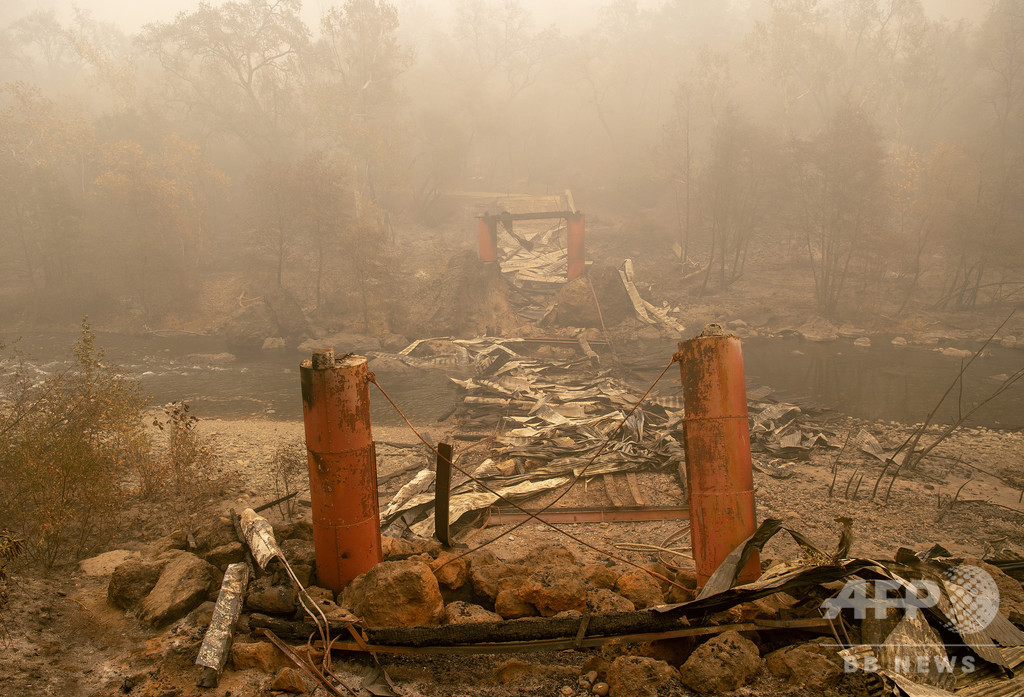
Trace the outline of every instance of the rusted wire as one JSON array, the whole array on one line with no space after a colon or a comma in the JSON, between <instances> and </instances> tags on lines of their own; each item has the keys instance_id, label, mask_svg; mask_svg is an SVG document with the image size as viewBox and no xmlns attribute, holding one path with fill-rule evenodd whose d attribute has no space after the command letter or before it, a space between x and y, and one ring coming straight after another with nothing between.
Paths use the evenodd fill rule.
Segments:
<instances>
[{"instance_id":1,"label":"rusted wire","mask_svg":"<svg viewBox=\"0 0 1024 697\"><path fill-rule=\"evenodd\" d=\"M372 371L368 372L367 380L376 386L417 437L438 457L449 461L451 466L486 491L528 516L528 518L509 529L472 549L462 553L445 562L442 567L454 562L493 543L505 535L513 532L532 520L535 520L581 545L611 559L636 568L675 587L684 588L680 584L648 568L593 545L560 528L538 516L552 507L566 495L583 477L588 469L604 451L614 436L618 434L629 418L641 405L675 362L679 359L679 354L675 354L672 359L641 397L631 408L620 423L608 435L598 450L574 478L566 489L553 500L538 511L529 511L494 491L485 483L438 453L435 447L422 436L409 420L401 409L380 385Z\"/></svg>"}]
</instances>

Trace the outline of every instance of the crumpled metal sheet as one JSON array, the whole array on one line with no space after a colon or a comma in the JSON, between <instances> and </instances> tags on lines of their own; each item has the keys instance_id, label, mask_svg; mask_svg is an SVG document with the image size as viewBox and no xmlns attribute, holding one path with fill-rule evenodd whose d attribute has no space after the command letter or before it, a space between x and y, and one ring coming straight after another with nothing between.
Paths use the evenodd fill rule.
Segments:
<instances>
[{"instance_id":1,"label":"crumpled metal sheet","mask_svg":"<svg viewBox=\"0 0 1024 697\"><path fill-rule=\"evenodd\" d=\"M495 489L493 493L485 491L476 491L452 496L449 503L450 521L455 522L466 513L487 508L501 498L514 502L521 501L532 496L567 484L569 480L566 476L538 481L525 481L513 485ZM415 524L410 529L414 534L424 536L433 536L435 527L432 510L426 519Z\"/></svg>"}]
</instances>

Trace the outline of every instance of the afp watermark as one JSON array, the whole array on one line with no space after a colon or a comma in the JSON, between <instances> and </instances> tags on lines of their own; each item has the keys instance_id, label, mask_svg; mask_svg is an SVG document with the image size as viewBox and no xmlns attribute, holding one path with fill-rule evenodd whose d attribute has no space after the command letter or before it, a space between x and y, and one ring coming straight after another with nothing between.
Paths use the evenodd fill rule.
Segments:
<instances>
[{"instance_id":1,"label":"afp watermark","mask_svg":"<svg viewBox=\"0 0 1024 697\"><path fill-rule=\"evenodd\" d=\"M843 610L851 610L855 619L886 618L891 610L902 610L904 617L916 621L921 610L935 609L933 616L939 619L944 627L963 636L984 631L996 617L999 607L999 590L991 575L977 566L961 564L945 571L938 580L919 579L911 581L888 579L867 580L857 579L848 581L836 596L823 601L822 608L827 619L836 619ZM951 674L957 667L966 674L976 669L973 655L947 656L947 646L936 639L936 644L918 644L919 655L914 655L914 647L903 644L860 645L866 652L853 648L842 652L845 672L862 671L872 673L884 670L905 674L912 673ZM869 647L881 649L876 655Z\"/></svg>"},{"instance_id":2,"label":"afp watermark","mask_svg":"<svg viewBox=\"0 0 1024 697\"><path fill-rule=\"evenodd\" d=\"M846 582L838 595L823 601L824 616L828 619L835 619L843 609L853 610L854 619L863 620L871 613L871 618L884 619L890 610L903 610L909 619L915 619L920 610L938 608L946 620L945 627L962 635L983 631L996 617L999 607L999 590L991 575L977 566L961 564L945 571L940 583L926 578L900 582L891 578L874 580L854 579Z\"/></svg>"},{"instance_id":3,"label":"afp watermark","mask_svg":"<svg viewBox=\"0 0 1024 697\"><path fill-rule=\"evenodd\" d=\"M962 657L952 656L925 655L909 656L902 655L893 657L891 666L883 666L879 658L874 655L859 656L853 655L843 655L843 670L847 673L862 671L868 673L876 673L883 669L904 675L912 673L925 674L933 673L938 674L953 674L959 662L959 668L962 673L972 673L976 668L976 658L972 655L966 655Z\"/></svg>"}]
</instances>

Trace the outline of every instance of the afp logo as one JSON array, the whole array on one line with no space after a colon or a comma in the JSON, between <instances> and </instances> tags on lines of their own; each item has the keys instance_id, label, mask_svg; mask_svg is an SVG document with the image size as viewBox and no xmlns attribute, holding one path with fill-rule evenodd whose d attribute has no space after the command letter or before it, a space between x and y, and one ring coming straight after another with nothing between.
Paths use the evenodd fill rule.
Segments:
<instances>
[{"instance_id":1,"label":"afp logo","mask_svg":"<svg viewBox=\"0 0 1024 697\"><path fill-rule=\"evenodd\" d=\"M869 580L855 579L846 582L837 596L823 601L824 616L828 619L835 619L843 609L853 610L855 619L865 619L870 611L874 618L881 619L892 609L902 609L910 619L915 618L919 610L940 606L943 589L933 580L916 580L904 583L889 579ZM995 582L985 570L971 565L962 564L945 571L942 580L949 607L941 613L948 619L945 627L962 635L983 631L996 616L999 606L999 592Z\"/></svg>"}]
</instances>

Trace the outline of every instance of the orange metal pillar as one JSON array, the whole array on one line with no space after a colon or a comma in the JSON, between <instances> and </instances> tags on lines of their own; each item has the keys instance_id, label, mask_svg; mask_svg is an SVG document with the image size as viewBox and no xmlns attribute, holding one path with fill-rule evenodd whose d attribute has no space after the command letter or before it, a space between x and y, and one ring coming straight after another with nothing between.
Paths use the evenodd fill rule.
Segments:
<instances>
[{"instance_id":1,"label":"orange metal pillar","mask_svg":"<svg viewBox=\"0 0 1024 697\"><path fill-rule=\"evenodd\" d=\"M493 262L497 261L497 220L493 219L488 216L478 217L478 239L479 257L481 261L488 262Z\"/></svg>"},{"instance_id":2,"label":"orange metal pillar","mask_svg":"<svg viewBox=\"0 0 1024 697\"><path fill-rule=\"evenodd\" d=\"M699 588L703 586L727 555L755 531L755 515L746 393L741 343L737 337L725 335L720 325L711 324L699 337L678 343L685 410L684 426L688 497L691 526L690 535ZM760 575L759 559L756 552L738 575L738 582L753 581Z\"/></svg>"},{"instance_id":3,"label":"orange metal pillar","mask_svg":"<svg viewBox=\"0 0 1024 697\"><path fill-rule=\"evenodd\" d=\"M375 448L371 431L366 357L351 355L336 360L333 349L320 349L313 352L311 359L303 361L300 368L304 420L309 469L315 551L319 583L338 593L355 577L369 570L382 559L378 508Z\"/></svg>"},{"instance_id":4,"label":"orange metal pillar","mask_svg":"<svg viewBox=\"0 0 1024 697\"><path fill-rule=\"evenodd\" d=\"M585 219L581 212L567 216L567 242L568 264L567 279L571 281L578 277L585 270Z\"/></svg>"}]
</instances>

